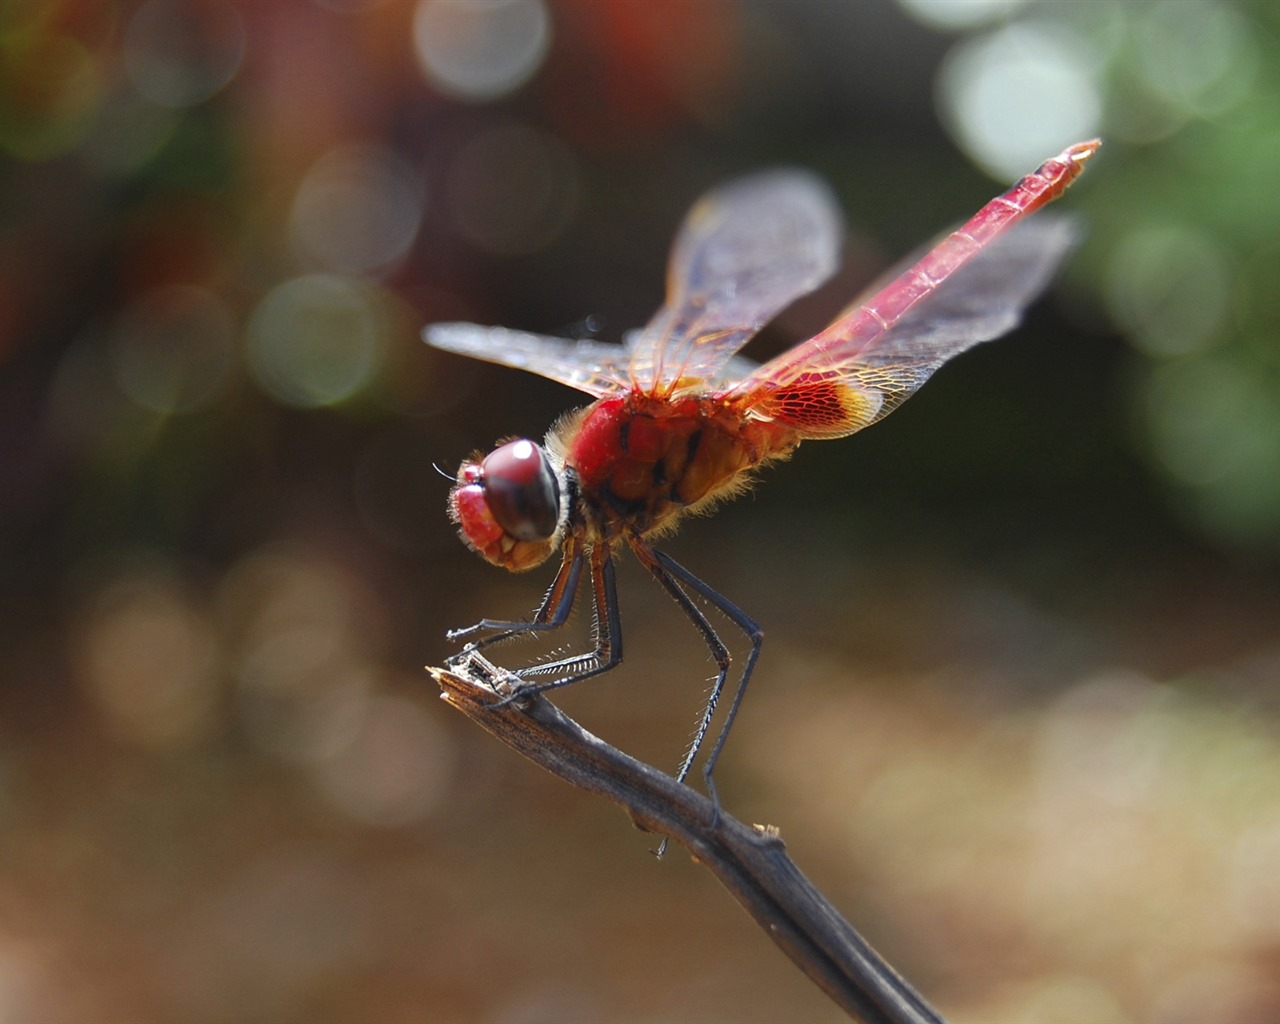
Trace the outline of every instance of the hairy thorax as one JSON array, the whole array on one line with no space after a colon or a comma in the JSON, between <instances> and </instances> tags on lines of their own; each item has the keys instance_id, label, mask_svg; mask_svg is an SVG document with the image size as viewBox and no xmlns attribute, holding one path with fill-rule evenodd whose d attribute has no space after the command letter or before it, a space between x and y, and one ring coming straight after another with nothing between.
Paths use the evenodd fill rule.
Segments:
<instances>
[{"instance_id":1,"label":"hairy thorax","mask_svg":"<svg viewBox=\"0 0 1280 1024\"><path fill-rule=\"evenodd\" d=\"M753 468L791 453L799 439L793 431L746 415L736 404L710 395L663 400L634 392L623 396L601 400L558 425L552 433L571 440L563 447L566 466L576 473L584 504L599 511L599 521L583 525L608 541L627 533L644 537L671 528L682 513L702 510L722 499L731 497L749 485Z\"/></svg>"}]
</instances>

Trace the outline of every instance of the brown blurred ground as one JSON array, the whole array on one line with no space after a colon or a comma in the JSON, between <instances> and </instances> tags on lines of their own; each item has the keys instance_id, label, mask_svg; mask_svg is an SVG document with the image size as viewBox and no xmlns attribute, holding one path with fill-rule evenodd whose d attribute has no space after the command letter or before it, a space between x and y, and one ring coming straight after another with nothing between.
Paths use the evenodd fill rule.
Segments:
<instances>
[{"instance_id":1,"label":"brown blurred ground","mask_svg":"<svg viewBox=\"0 0 1280 1024\"><path fill-rule=\"evenodd\" d=\"M888 263L998 191L938 131L933 98L938 64L959 37L920 27L899 5L547 3L547 47L525 82L463 97L423 70L422 3L163 3L16 4L0 21L0 966L0 1021L820 1021L839 1015L686 857L657 862L624 817L525 764L439 704L421 667L447 657L446 628L530 609L550 576L506 577L465 553L444 517L445 468L507 433L537 434L580 398L546 382L432 353L416 337L423 322L461 318L570 333L597 315L608 339L644 320L659 298L665 247L685 207L710 183L769 164L800 163L829 176L854 220L842 277L765 333L764 350L803 338ZM884 953L950 1017L973 1021L1280 1021L1279 607L1272 456L1275 410L1270 166L1249 141L1274 137L1274 83L1240 59L1258 103L1184 115L1151 109L1148 139L1113 111L1100 127L1118 134L1066 201L1092 232L1064 283L1017 336L959 360L891 420L841 445L808 445L750 495L672 540L669 550L764 624L766 653L718 778L735 815L779 826L797 861ZM710 667L695 634L634 565L623 562L625 667L562 698L590 730L663 768L679 763ZM1203 348L1155 349L1141 317L1113 335L1106 314L1143 309L1124 270L1134 250L1185 253L1192 227L1217 241L1213 265L1236 305ZM1112 102L1150 58L1151 17L1119 6L1146 50L1077 17L1084 5L1043 4L1009 16L1075 28L1108 63ZM444 2L429 35L463 47L468 28ZM1216 24L1270 24L1266 11L1218 4Z\"/></svg>"}]
</instances>

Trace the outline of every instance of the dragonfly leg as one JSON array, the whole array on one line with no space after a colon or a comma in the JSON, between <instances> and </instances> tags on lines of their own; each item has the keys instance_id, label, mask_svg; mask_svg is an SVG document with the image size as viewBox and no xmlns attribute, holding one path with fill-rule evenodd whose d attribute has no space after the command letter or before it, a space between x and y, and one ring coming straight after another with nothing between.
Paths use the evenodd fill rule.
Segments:
<instances>
[{"instance_id":1,"label":"dragonfly leg","mask_svg":"<svg viewBox=\"0 0 1280 1024\"><path fill-rule=\"evenodd\" d=\"M634 541L633 548L638 558L677 602L702 635L718 667L718 673L689 749L676 776L678 782L685 780L708 735L715 712L727 681L732 656L705 615L689 595L690 589L717 609L746 636L751 644L723 723L702 768L704 783L718 815L719 801L713 778L714 770L742 701L761 649L763 634L759 626L733 603L668 556Z\"/></svg>"},{"instance_id":2,"label":"dragonfly leg","mask_svg":"<svg viewBox=\"0 0 1280 1024\"><path fill-rule=\"evenodd\" d=\"M528 621L512 621L485 619L471 626L448 631L447 639L458 640L482 631L491 631L489 635L472 641L460 652L448 660L451 664L456 663L486 647L521 636L559 629L566 623L575 601L584 561L582 550L575 544L567 541L562 563L541 604Z\"/></svg>"},{"instance_id":3,"label":"dragonfly leg","mask_svg":"<svg viewBox=\"0 0 1280 1024\"><path fill-rule=\"evenodd\" d=\"M511 686L511 691L498 702L498 706L574 683L614 668L622 659L621 631L614 568L608 545L601 544L591 548L586 559L580 550L567 555L546 598L530 622L504 622L484 620L472 629L489 628L498 632L471 643L448 661L451 666L463 665L477 669L492 681L501 679ZM499 669L478 653L490 644L559 628L564 625L572 608L584 561L588 564L592 588L594 644L592 650L514 670ZM532 677L557 676L544 682L532 681ZM464 635L472 630L456 631Z\"/></svg>"},{"instance_id":4,"label":"dragonfly leg","mask_svg":"<svg viewBox=\"0 0 1280 1024\"><path fill-rule=\"evenodd\" d=\"M533 677L554 675L558 677L545 682L527 682L520 690L521 695L547 692L605 672L617 666L622 660L622 637L616 589L615 571L608 544L598 544L590 550L589 569L592 588L594 650L530 666L516 671L518 677L526 681Z\"/></svg>"}]
</instances>

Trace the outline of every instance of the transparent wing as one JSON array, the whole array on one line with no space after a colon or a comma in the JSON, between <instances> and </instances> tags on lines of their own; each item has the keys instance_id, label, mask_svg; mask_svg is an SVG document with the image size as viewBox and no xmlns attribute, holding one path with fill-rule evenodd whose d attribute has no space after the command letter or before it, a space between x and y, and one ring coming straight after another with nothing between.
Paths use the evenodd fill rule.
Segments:
<instances>
[{"instance_id":1,"label":"transparent wing","mask_svg":"<svg viewBox=\"0 0 1280 1024\"><path fill-rule=\"evenodd\" d=\"M1042 216L1009 229L940 282L888 328L869 337L853 334L842 345L814 345L828 332L777 357L731 388L758 415L794 426L806 437L842 437L881 419L916 391L943 363L978 343L996 338L1017 326L1023 311L1043 289L1076 240L1077 232L1067 219ZM874 306L875 298L838 318L833 327Z\"/></svg>"},{"instance_id":2,"label":"transparent wing","mask_svg":"<svg viewBox=\"0 0 1280 1024\"><path fill-rule=\"evenodd\" d=\"M791 416L812 436L840 436L877 419L915 390L946 359L1011 327L1070 246L1069 228L1042 228L1013 235L1032 241L995 244L1013 224L1061 194L1101 145L1094 140L1069 147L995 199L866 303L846 312L822 333L730 384L747 366L733 357L775 313L828 278L835 266L841 218L830 192L820 181L800 171L779 171L744 179L711 192L691 210L678 234L669 269L667 302L651 322L620 348L593 341L571 341L467 324L432 325L423 335L435 347L537 373L597 396L632 387L663 396L679 387L714 386L760 415ZM944 284L970 265L998 267L991 282L972 272L979 297L969 306L950 289L939 299ZM840 400L855 408L840 416Z\"/></svg>"},{"instance_id":3,"label":"transparent wing","mask_svg":"<svg viewBox=\"0 0 1280 1024\"><path fill-rule=\"evenodd\" d=\"M427 326L423 332L423 339L433 347L538 374L598 397L625 389L629 386L630 347L589 340L573 340L544 336L498 327L485 327L467 323L442 323Z\"/></svg>"},{"instance_id":4,"label":"transparent wing","mask_svg":"<svg viewBox=\"0 0 1280 1024\"><path fill-rule=\"evenodd\" d=\"M423 331L424 341L436 348L539 374L598 397L634 386L650 392L663 392L683 378L708 382L750 374L757 365L735 354L759 329L790 302L816 288L835 270L842 224L839 211L828 189L818 179L799 171L779 171L744 179L711 192L690 211L676 240L668 273L668 302L645 328L628 333L624 345L549 337L504 328L462 323L431 324Z\"/></svg>"},{"instance_id":5,"label":"transparent wing","mask_svg":"<svg viewBox=\"0 0 1280 1024\"><path fill-rule=\"evenodd\" d=\"M887 414L920 386L943 362L977 343L996 337L1016 324L1022 310L1042 288L1073 242L1072 228L1061 220L1045 219L1029 227L1024 218L1060 196L1079 175L1102 143L1096 139L1067 147L991 201L870 298L845 311L820 334L773 359L750 376L729 387L722 397L763 417L789 424L808 437L837 437L856 431Z\"/></svg>"},{"instance_id":6,"label":"transparent wing","mask_svg":"<svg viewBox=\"0 0 1280 1024\"><path fill-rule=\"evenodd\" d=\"M632 343L630 377L637 387L651 393L667 393L683 381L719 382L732 356L782 309L826 280L836 268L843 219L830 191L821 181L801 171L783 170L745 178L710 192L691 209L676 239L669 266L666 303Z\"/></svg>"}]
</instances>

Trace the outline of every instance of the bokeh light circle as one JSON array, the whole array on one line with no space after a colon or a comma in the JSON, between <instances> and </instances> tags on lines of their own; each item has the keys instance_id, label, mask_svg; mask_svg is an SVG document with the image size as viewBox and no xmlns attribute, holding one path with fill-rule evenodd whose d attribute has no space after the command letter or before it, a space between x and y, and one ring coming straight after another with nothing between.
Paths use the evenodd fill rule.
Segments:
<instances>
[{"instance_id":1,"label":"bokeh light circle","mask_svg":"<svg viewBox=\"0 0 1280 1024\"><path fill-rule=\"evenodd\" d=\"M374 289L354 279L330 274L317 274L300 277L277 286L259 303L248 324L247 349L250 368L257 383L267 392L284 403L301 407L317 407L340 403L356 395L371 383L380 367L386 345L387 324Z\"/></svg>"},{"instance_id":2,"label":"bokeh light circle","mask_svg":"<svg viewBox=\"0 0 1280 1024\"><path fill-rule=\"evenodd\" d=\"M213 0L199 4L187 4L161 0L149 0L133 13L123 39L123 62L129 80L140 94L158 105L173 108L187 107L208 99L227 85L240 69L246 50L246 30L240 14L232 4Z\"/></svg>"},{"instance_id":3,"label":"bokeh light circle","mask_svg":"<svg viewBox=\"0 0 1280 1024\"><path fill-rule=\"evenodd\" d=\"M947 57L938 80L938 106L957 143L980 165L998 179L1011 179L1038 165L1044 157L1070 143L1097 134L1101 115L1101 100L1096 79L1096 63L1084 41L1063 27L1015 24L958 44Z\"/></svg>"},{"instance_id":4,"label":"bokeh light circle","mask_svg":"<svg viewBox=\"0 0 1280 1024\"><path fill-rule=\"evenodd\" d=\"M1234 275L1226 254L1213 238L1188 226L1171 223L1139 228L1127 233L1113 251L1105 281L1109 309L1116 322L1125 328L1132 341L1151 354L1169 356L1205 349L1223 338L1228 327Z\"/></svg>"},{"instance_id":5,"label":"bokeh light circle","mask_svg":"<svg viewBox=\"0 0 1280 1024\"><path fill-rule=\"evenodd\" d=\"M446 796L455 754L447 732L417 704L400 697L377 695L365 704L358 729L340 753L316 767L315 778L334 805L354 820L381 827L399 827L424 817Z\"/></svg>"},{"instance_id":6,"label":"bokeh light circle","mask_svg":"<svg viewBox=\"0 0 1280 1024\"><path fill-rule=\"evenodd\" d=\"M230 377L235 358L236 334L232 314L223 300L205 288L173 284L145 292L122 311L113 326L110 338L111 365L117 385L135 403L156 412L167 414L191 412L208 406L220 395Z\"/></svg>"},{"instance_id":7,"label":"bokeh light circle","mask_svg":"<svg viewBox=\"0 0 1280 1024\"><path fill-rule=\"evenodd\" d=\"M415 49L420 65L430 80L440 91L459 99L483 101L498 98L519 88L534 75L546 57L551 41L551 20L543 0L421 0L416 10L413 31Z\"/></svg>"},{"instance_id":8,"label":"bokeh light circle","mask_svg":"<svg viewBox=\"0 0 1280 1024\"><path fill-rule=\"evenodd\" d=\"M1145 403L1150 437L1158 458L1171 477L1187 485L1204 487L1222 484L1242 475L1254 475L1268 460L1267 450L1274 446L1276 430L1266 430L1263 422L1272 402L1266 383L1230 358L1183 358L1155 366L1146 388ZM1274 461L1280 461L1280 449L1271 454Z\"/></svg>"},{"instance_id":9,"label":"bokeh light circle","mask_svg":"<svg viewBox=\"0 0 1280 1024\"><path fill-rule=\"evenodd\" d=\"M417 234L426 201L425 184L404 159L386 148L370 145L341 146L325 155L311 167L299 188L291 210L290 231L295 250L324 269L353 274L370 274L393 267L407 253Z\"/></svg>"},{"instance_id":10,"label":"bokeh light circle","mask_svg":"<svg viewBox=\"0 0 1280 1024\"><path fill-rule=\"evenodd\" d=\"M18 5L8 5L0 10L0 68L4 92L0 96L0 148L22 159L33 161L48 160L78 145L101 100L104 91L103 70L83 42L69 35L21 29L21 17L9 14ZM18 25L5 24L4 19L13 17ZM31 5L32 12L40 9L40 5Z\"/></svg>"},{"instance_id":11,"label":"bokeh light circle","mask_svg":"<svg viewBox=\"0 0 1280 1024\"><path fill-rule=\"evenodd\" d=\"M167 566L147 566L123 574L98 590L82 611L71 644L78 678L115 740L152 749L173 748L204 740L214 728L217 718L222 668L217 640L208 611Z\"/></svg>"},{"instance_id":12,"label":"bokeh light circle","mask_svg":"<svg viewBox=\"0 0 1280 1024\"><path fill-rule=\"evenodd\" d=\"M1149 89L1184 114L1210 117L1225 111L1249 95L1254 86L1259 63L1258 47L1251 35L1251 27L1242 14L1221 3L1186 0L1182 2L1151 5L1136 24L1135 66Z\"/></svg>"},{"instance_id":13,"label":"bokeh light circle","mask_svg":"<svg viewBox=\"0 0 1280 1024\"><path fill-rule=\"evenodd\" d=\"M1009 17L1027 4L1030 0L898 0L899 4L919 23L943 30L959 30L971 28Z\"/></svg>"},{"instance_id":14,"label":"bokeh light circle","mask_svg":"<svg viewBox=\"0 0 1280 1024\"><path fill-rule=\"evenodd\" d=\"M303 545L269 545L240 560L223 581L218 598L238 692L238 711L248 736L261 749L288 762L311 768L347 749L361 727L364 711L379 674L373 651L378 609L376 600L362 589L357 579L323 555Z\"/></svg>"}]
</instances>

